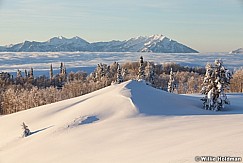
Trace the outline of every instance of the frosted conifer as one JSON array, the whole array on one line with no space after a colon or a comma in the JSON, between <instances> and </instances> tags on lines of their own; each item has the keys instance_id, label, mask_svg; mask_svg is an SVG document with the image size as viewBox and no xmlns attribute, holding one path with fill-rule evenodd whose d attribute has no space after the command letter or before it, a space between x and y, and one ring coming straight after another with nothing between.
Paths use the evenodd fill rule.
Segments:
<instances>
[{"instance_id":1,"label":"frosted conifer","mask_svg":"<svg viewBox=\"0 0 243 163\"><path fill-rule=\"evenodd\" d=\"M128 68L122 68L122 76L123 80L126 80L126 78L129 73L127 69Z\"/></svg>"},{"instance_id":2,"label":"frosted conifer","mask_svg":"<svg viewBox=\"0 0 243 163\"><path fill-rule=\"evenodd\" d=\"M173 93L175 88L175 84L174 81L175 83L173 71L171 67L170 76L170 78L168 84L168 92Z\"/></svg>"},{"instance_id":3,"label":"frosted conifer","mask_svg":"<svg viewBox=\"0 0 243 163\"><path fill-rule=\"evenodd\" d=\"M137 78L139 80L144 80L145 77L144 72L144 63L142 55L140 58L139 65L139 70Z\"/></svg>"},{"instance_id":4,"label":"frosted conifer","mask_svg":"<svg viewBox=\"0 0 243 163\"><path fill-rule=\"evenodd\" d=\"M18 69L17 72L17 76L18 78L22 77L21 71Z\"/></svg>"},{"instance_id":5,"label":"frosted conifer","mask_svg":"<svg viewBox=\"0 0 243 163\"><path fill-rule=\"evenodd\" d=\"M119 64L118 63L117 73L117 77L116 81L119 85L122 81L123 83L123 78L121 72L121 68Z\"/></svg>"},{"instance_id":6,"label":"frosted conifer","mask_svg":"<svg viewBox=\"0 0 243 163\"><path fill-rule=\"evenodd\" d=\"M33 70L32 66L29 73L29 77L31 78L34 78Z\"/></svg>"},{"instance_id":7,"label":"frosted conifer","mask_svg":"<svg viewBox=\"0 0 243 163\"><path fill-rule=\"evenodd\" d=\"M25 70L25 78L27 79L28 78L28 74L26 68Z\"/></svg>"},{"instance_id":8,"label":"frosted conifer","mask_svg":"<svg viewBox=\"0 0 243 163\"><path fill-rule=\"evenodd\" d=\"M147 65L145 69L146 74L146 78L149 83L153 85L154 83L155 74L154 71L154 64L149 62L147 62Z\"/></svg>"},{"instance_id":9,"label":"frosted conifer","mask_svg":"<svg viewBox=\"0 0 243 163\"><path fill-rule=\"evenodd\" d=\"M50 79L53 79L53 68L51 63L50 68Z\"/></svg>"},{"instance_id":10,"label":"frosted conifer","mask_svg":"<svg viewBox=\"0 0 243 163\"><path fill-rule=\"evenodd\" d=\"M229 89L230 84L230 80L232 77L230 71L223 66L223 61L218 59L216 61L215 59L214 65L208 63L206 66L206 71L205 78L204 78L202 90L201 89L202 94L205 94L205 97L200 100L204 101L204 108L207 109L216 111L220 110L225 107L224 106L225 104L229 104L230 103L225 93L225 89Z\"/></svg>"}]
</instances>

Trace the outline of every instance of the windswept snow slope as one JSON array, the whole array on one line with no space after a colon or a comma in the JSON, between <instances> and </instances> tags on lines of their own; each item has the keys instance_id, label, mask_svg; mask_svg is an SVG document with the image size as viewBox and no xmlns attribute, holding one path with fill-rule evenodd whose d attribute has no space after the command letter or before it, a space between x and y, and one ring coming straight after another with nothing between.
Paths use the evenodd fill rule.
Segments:
<instances>
[{"instance_id":1,"label":"windswept snow slope","mask_svg":"<svg viewBox=\"0 0 243 163\"><path fill-rule=\"evenodd\" d=\"M0 117L0 163L31 163L56 162L60 163L75 162L101 162L105 163L142 162L180 162L194 162L194 157L199 155L222 156L242 156L243 150L243 121L242 94L230 95L233 104L227 108L229 110L222 112L212 112L201 109L201 104L200 97L192 96L186 96L171 94L150 87L141 82L129 81L118 85L114 85L86 95L68 100ZM21 138L22 131L21 125L24 121L29 127L33 134L25 138Z\"/></svg>"}]
</instances>

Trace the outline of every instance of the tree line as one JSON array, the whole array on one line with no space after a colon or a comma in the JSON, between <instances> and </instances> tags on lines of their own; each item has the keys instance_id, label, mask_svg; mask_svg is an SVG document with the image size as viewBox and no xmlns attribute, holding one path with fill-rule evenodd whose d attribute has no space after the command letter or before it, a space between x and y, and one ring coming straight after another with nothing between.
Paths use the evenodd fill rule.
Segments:
<instances>
[{"instance_id":1,"label":"tree line","mask_svg":"<svg viewBox=\"0 0 243 163\"><path fill-rule=\"evenodd\" d=\"M51 64L50 67L50 73L49 77L44 76L35 77L33 68L23 73L19 70L17 72L17 76L15 77L5 72L0 73L0 114L9 114L35 107L52 103L82 95L92 92L110 85L113 83L121 83L121 82L133 79L141 79L146 81L152 85L153 87L167 91L168 89L168 83L170 79L171 69L173 70L174 78L173 85L174 83L176 92L180 94L199 93L202 87L203 82L206 69L202 67L192 67L184 66L174 63L170 63L156 64L152 62L145 61L144 62L142 56L138 62L128 62L121 64L115 62L109 65L102 63L98 64L96 68L92 73L88 74L82 71L67 73L63 62L60 66L60 70L58 74L53 74L53 69ZM243 78L243 70L237 70L233 75L231 92L242 92L242 86L241 82Z\"/></svg>"}]
</instances>

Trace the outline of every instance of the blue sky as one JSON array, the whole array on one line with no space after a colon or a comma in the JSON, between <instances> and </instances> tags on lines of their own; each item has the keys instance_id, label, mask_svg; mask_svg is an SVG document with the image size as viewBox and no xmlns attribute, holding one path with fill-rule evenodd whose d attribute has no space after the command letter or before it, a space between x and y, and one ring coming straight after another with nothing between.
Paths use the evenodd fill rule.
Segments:
<instances>
[{"instance_id":1,"label":"blue sky","mask_svg":"<svg viewBox=\"0 0 243 163\"><path fill-rule=\"evenodd\" d=\"M25 40L45 41L52 37L57 36L71 37L78 36L90 42L100 41L123 40L139 36L147 36L155 34L162 34L172 39L187 45L201 52L216 52L229 51L243 46L243 0L148 0L68 0L0 0L0 45L21 42Z\"/></svg>"}]
</instances>

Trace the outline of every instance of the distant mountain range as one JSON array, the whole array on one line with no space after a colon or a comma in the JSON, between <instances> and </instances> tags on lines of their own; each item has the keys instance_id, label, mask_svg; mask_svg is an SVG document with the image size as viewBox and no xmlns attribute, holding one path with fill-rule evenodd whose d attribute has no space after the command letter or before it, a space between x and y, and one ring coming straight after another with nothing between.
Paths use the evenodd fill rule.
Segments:
<instances>
[{"instance_id":1,"label":"distant mountain range","mask_svg":"<svg viewBox=\"0 0 243 163\"><path fill-rule=\"evenodd\" d=\"M0 46L0 51L4 52L73 52L77 51L88 52L143 52L166 53L197 53L199 52L189 47L168 38L162 35L154 35L147 37L148 36L142 37L142 36L123 41L118 41L100 42L90 43L79 37L74 37L70 39L63 37L55 37L45 42L27 41L17 44L5 46Z\"/></svg>"},{"instance_id":2,"label":"distant mountain range","mask_svg":"<svg viewBox=\"0 0 243 163\"><path fill-rule=\"evenodd\" d=\"M231 54L243 54L243 48L239 48L239 49L234 50L229 53Z\"/></svg>"}]
</instances>

